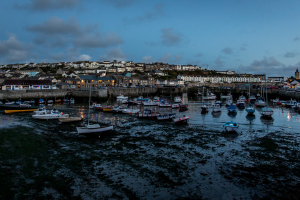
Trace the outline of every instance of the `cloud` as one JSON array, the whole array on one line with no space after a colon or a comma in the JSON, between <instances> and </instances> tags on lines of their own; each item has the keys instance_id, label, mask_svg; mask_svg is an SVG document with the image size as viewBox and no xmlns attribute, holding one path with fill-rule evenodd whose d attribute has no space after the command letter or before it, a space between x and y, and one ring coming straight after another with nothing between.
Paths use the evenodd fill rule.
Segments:
<instances>
[{"instance_id":1,"label":"cloud","mask_svg":"<svg viewBox=\"0 0 300 200\"><path fill-rule=\"evenodd\" d=\"M158 62L173 63L178 63L182 60L183 56L182 54L178 54L174 56L171 54L170 53L166 53L166 54L162 56L162 57L158 59Z\"/></svg>"},{"instance_id":2,"label":"cloud","mask_svg":"<svg viewBox=\"0 0 300 200\"><path fill-rule=\"evenodd\" d=\"M240 50L244 51L247 50L248 45L247 44L243 44L240 48Z\"/></svg>"},{"instance_id":3,"label":"cloud","mask_svg":"<svg viewBox=\"0 0 300 200\"><path fill-rule=\"evenodd\" d=\"M223 49L222 48L221 52L227 55L229 55L233 54L233 50L231 48L227 47Z\"/></svg>"},{"instance_id":4,"label":"cloud","mask_svg":"<svg viewBox=\"0 0 300 200\"><path fill-rule=\"evenodd\" d=\"M204 55L201 53L199 53L194 56L196 57L202 57Z\"/></svg>"},{"instance_id":5,"label":"cloud","mask_svg":"<svg viewBox=\"0 0 300 200\"><path fill-rule=\"evenodd\" d=\"M299 38L298 36L294 38L293 41L299 41L300 40L300 36Z\"/></svg>"},{"instance_id":6,"label":"cloud","mask_svg":"<svg viewBox=\"0 0 300 200\"><path fill-rule=\"evenodd\" d=\"M161 30L162 34L161 36L162 42L162 44L169 47L172 46L176 46L181 44L183 35L181 33L177 33L173 28L166 28Z\"/></svg>"},{"instance_id":7,"label":"cloud","mask_svg":"<svg viewBox=\"0 0 300 200\"><path fill-rule=\"evenodd\" d=\"M149 56L144 56L142 59L144 63L149 63L153 62L153 60L152 56L147 55Z\"/></svg>"},{"instance_id":8,"label":"cloud","mask_svg":"<svg viewBox=\"0 0 300 200\"><path fill-rule=\"evenodd\" d=\"M296 51L292 51L294 52L288 52L284 54L284 57L289 58L291 58L297 56L299 53Z\"/></svg>"},{"instance_id":9,"label":"cloud","mask_svg":"<svg viewBox=\"0 0 300 200\"><path fill-rule=\"evenodd\" d=\"M115 60L120 61L126 60L126 56L121 49L117 48L118 49L109 49L106 54L100 56L100 60L111 61Z\"/></svg>"},{"instance_id":10,"label":"cloud","mask_svg":"<svg viewBox=\"0 0 300 200\"><path fill-rule=\"evenodd\" d=\"M99 0L108 4L114 5L112 6L119 8L127 7L141 0Z\"/></svg>"},{"instance_id":11,"label":"cloud","mask_svg":"<svg viewBox=\"0 0 300 200\"><path fill-rule=\"evenodd\" d=\"M170 60L173 56L169 53L166 53L166 54L162 56L162 57L158 59L158 62L166 62L166 63L170 61Z\"/></svg>"},{"instance_id":12,"label":"cloud","mask_svg":"<svg viewBox=\"0 0 300 200\"><path fill-rule=\"evenodd\" d=\"M78 58L78 60L83 61L91 61L91 56L84 54L82 56L81 54Z\"/></svg>"},{"instance_id":13,"label":"cloud","mask_svg":"<svg viewBox=\"0 0 300 200\"><path fill-rule=\"evenodd\" d=\"M30 0L30 2L26 4L21 5L19 4L15 4L15 7L20 9L24 9L34 11L45 11L50 10L67 9L71 9L75 7L81 3L81 0Z\"/></svg>"},{"instance_id":14,"label":"cloud","mask_svg":"<svg viewBox=\"0 0 300 200\"><path fill-rule=\"evenodd\" d=\"M82 27L73 17L67 20L63 20L57 17L51 17L43 23L31 26L27 26L24 28L28 31L37 34L34 40L35 44L41 44L45 45L49 47L61 47L71 43L76 47L82 47L97 48L99 47L104 48L115 45L122 44L123 42L122 38L115 32L102 34L97 31L98 25L89 25Z\"/></svg>"},{"instance_id":15,"label":"cloud","mask_svg":"<svg viewBox=\"0 0 300 200\"><path fill-rule=\"evenodd\" d=\"M0 59L2 56L2 60L5 62L13 63L16 62L21 62L27 59L30 59L30 57L33 57L32 46L21 42L17 39L17 36L13 34L9 34L8 36L9 37L8 39L4 41L0 41Z\"/></svg>"}]
</instances>

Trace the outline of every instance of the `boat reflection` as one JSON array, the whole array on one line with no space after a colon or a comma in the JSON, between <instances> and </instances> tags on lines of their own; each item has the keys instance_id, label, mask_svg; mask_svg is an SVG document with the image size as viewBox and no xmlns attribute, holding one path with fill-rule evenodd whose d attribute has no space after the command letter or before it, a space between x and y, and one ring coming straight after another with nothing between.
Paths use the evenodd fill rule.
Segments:
<instances>
[{"instance_id":1,"label":"boat reflection","mask_svg":"<svg viewBox=\"0 0 300 200\"><path fill-rule=\"evenodd\" d=\"M263 124L269 125L273 124L274 120L272 117L267 117L261 116L260 119Z\"/></svg>"},{"instance_id":2,"label":"boat reflection","mask_svg":"<svg viewBox=\"0 0 300 200\"><path fill-rule=\"evenodd\" d=\"M247 115L246 118L246 119L251 122L257 117L254 115Z\"/></svg>"},{"instance_id":3,"label":"boat reflection","mask_svg":"<svg viewBox=\"0 0 300 200\"><path fill-rule=\"evenodd\" d=\"M228 116L232 118L236 118L237 112L228 112Z\"/></svg>"},{"instance_id":4,"label":"boat reflection","mask_svg":"<svg viewBox=\"0 0 300 200\"><path fill-rule=\"evenodd\" d=\"M221 112L213 112L211 113L213 118L219 118L221 116Z\"/></svg>"}]
</instances>

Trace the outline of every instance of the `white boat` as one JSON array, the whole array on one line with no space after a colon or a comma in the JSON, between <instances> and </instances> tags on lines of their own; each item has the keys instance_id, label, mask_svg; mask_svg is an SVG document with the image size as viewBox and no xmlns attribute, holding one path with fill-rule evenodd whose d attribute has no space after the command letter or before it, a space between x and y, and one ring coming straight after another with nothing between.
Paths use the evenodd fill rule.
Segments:
<instances>
[{"instance_id":1,"label":"white boat","mask_svg":"<svg viewBox=\"0 0 300 200\"><path fill-rule=\"evenodd\" d=\"M238 99L239 100L243 100L245 102L247 100L245 96L244 95L240 95Z\"/></svg>"},{"instance_id":2,"label":"white boat","mask_svg":"<svg viewBox=\"0 0 300 200\"><path fill-rule=\"evenodd\" d=\"M53 100L48 100L47 102L48 104L52 104L53 102Z\"/></svg>"},{"instance_id":3,"label":"white boat","mask_svg":"<svg viewBox=\"0 0 300 200\"><path fill-rule=\"evenodd\" d=\"M172 109L176 109L180 107L180 105L178 104L172 104Z\"/></svg>"},{"instance_id":4,"label":"white boat","mask_svg":"<svg viewBox=\"0 0 300 200\"><path fill-rule=\"evenodd\" d=\"M262 101L264 100L259 100L254 104L258 107L262 107L266 106L266 102Z\"/></svg>"},{"instance_id":5,"label":"white boat","mask_svg":"<svg viewBox=\"0 0 300 200\"><path fill-rule=\"evenodd\" d=\"M5 104L15 104L17 102L13 101L9 102L7 99L6 100Z\"/></svg>"},{"instance_id":6,"label":"white boat","mask_svg":"<svg viewBox=\"0 0 300 200\"><path fill-rule=\"evenodd\" d=\"M140 112L140 110L138 109L132 109L128 108L130 109L124 109L122 112L122 113L127 114L136 114Z\"/></svg>"},{"instance_id":7,"label":"white boat","mask_svg":"<svg viewBox=\"0 0 300 200\"><path fill-rule=\"evenodd\" d=\"M265 108L262 108L260 112L262 115L263 116L267 117L271 117L274 113L274 112L271 108L267 107L263 107Z\"/></svg>"},{"instance_id":8,"label":"white boat","mask_svg":"<svg viewBox=\"0 0 300 200\"><path fill-rule=\"evenodd\" d=\"M227 132L233 132L237 130L239 126L236 122L229 121L231 122L226 122L223 126Z\"/></svg>"},{"instance_id":9,"label":"white boat","mask_svg":"<svg viewBox=\"0 0 300 200\"><path fill-rule=\"evenodd\" d=\"M122 106L114 106L116 107L112 108L112 112L119 113L123 113L123 110L127 109L126 108Z\"/></svg>"},{"instance_id":10,"label":"white boat","mask_svg":"<svg viewBox=\"0 0 300 200\"><path fill-rule=\"evenodd\" d=\"M118 101L128 100L128 96L125 96L121 94L115 98L117 98L117 102Z\"/></svg>"},{"instance_id":11,"label":"white boat","mask_svg":"<svg viewBox=\"0 0 300 200\"><path fill-rule=\"evenodd\" d=\"M208 112L208 106L205 104L204 103L201 107L201 113L203 114Z\"/></svg>"},{"instance_id":12,"label":"white boat","mask_svg":"<svg viewBox=\"0 0 300 200\"><path fill-rule=\"evenodd\" d=\"M255 112L255 108L252 106L248 106L246 109L246 111L248 114L249 115L253 115Z\"/></svg>"},{"instance_id":13,"label":"white boat","mask_svg":"<svg viewBox=\"0 0 300 200\"><path fill-rule=\"evenodd\" d=\"M47 111L43 111L38 114L32 115L33 118L38 119L57 119L61 117L68 117L68 114L64 114L60 112L59 112L56 110L52 110L49 114Z\"/></svg>"},{"instance_id":14,"label":"white boat","mask_svg":"<svg viewBox=\"0 0 300 200\"><path fill-rule=\"evenodd\" d=\"M230 99L229 99L225 101L225 105L228 106L232 105L233 101Z\"/></svg>"},{"instance_id":15,"label":"white boat","mask_svg":"<svg viewBox=\"0 0 300 200\"><path fill-rule=\"evenodd\" d=\"M70 104L74 104L75 103L75 99L73 98L70 99Z\"/></svg>"},{"instance_id":16,"label":"white boat","mask_svg":"<svg viewBox=\"0 0 300 200\"><path fill-rule=\"evenodd\" d=\"M166 104L164 100L161 100L161 101L158 106L161 107L172 107L172 104L167 103Z\"/></svg>"},{"instance_id":17,"label":"white boat","mask_svg":"<svg viewBox=\"0 0 300 200\"><path fill-rule=\"evenodd\" d=\"M156 103L160 101L160 97L156 96L153 98L154 103L155 102Z\"/></svg>"},{"instance_id":18,"label":"white boat","mask_svg":"<svg viewBox=\"0 0 300 200\"><path fill-rule=\"evenodd\" d=\"M181 97L177 96L174 98L174 102L177 103L181 103L182 100Z\"/></svg>"},{"instance_id":19,"label":"white boat","mask_svg":"<svg viewBox=\"0 0 300 200\"><path fill-rule=\"evenodd\" d=\"M213 104L212 106L212 110L213 114L215 112L221 112L221 108L219 104Z\"/></svg>"},{"instance_id":20,"label":"white boat","mask_svg":"<svg viewBox=\"0 0 300 200\"><path fill-rule=\"evenodd\" d=\"M155 102L150 99L146 101L144 101L141 103L145 106L157 106L156 102Z\"/></svg>"},{"instance_id":21,"label":"white boat","mask_svg":"<svg viewBox=\"0 0 300 200\"><path fill-rule=\"evenodd\" d=\"M89 124L90 105L89 104L88 115L88 124L87 124L83 127L76 127L77 131L79 135L84 134L97 134L110 131L114 129L114 127L112 126L102 127L101 128L99 124ZM90 104L91 94L91 84L90 87L89 102Z\"/></svg>"},{"instance_id":22,"label":"white boat","mask_svg":"<svg viewBox=\"0 0 300 200\"><path fill-rule=\"evenodd\" d=\"M157 115L157 120L161 121L165 120L163 121L169 120L173 120L175 118L175 114L173 113L171 114L161 114Z\"/></svg>"},{"instance_id":23,"label":"white boat","mask_svg":"<svg viewBox=\"0 0 300 200\"><path fill-rule=\"evenodd\" d=\"M32 113L37 114L38 114L45 111L47 112L46 108L45 107L41 107L39 108L35 111Z\"/></svg>"},{"instance_id":24,"label":"white boat","mask_svg":"<svg viewBox=\"0 0 300 200\"><path fill-rule=\"evenodd\" d=\"M292 99L284 105L288 108L294 107L293 106L297 105L298 102L295 100Z\"/></svg>"},{"instance_id":25,"label":"white boat","mask_svg":"<svg viewBox=\"0 0 300 200\"><path fill-rule=\"evenodd\" d=\"M232 97L231 93L229 93L226 95L221 94L220 97L220 98L225 100L230 99L232 99Z\"/></svg>"},{"instance_id":26,"label":"white boat","mask_svg":"<svg viewBox=\"0 0 300 200\"><path fill-rule=\"evenodd\" d=\"M204 93L203 98L205 100L215 100L217 98L216 95L209 91L206 93Z\"/></svg>"},{"instance_id":27,"label":"white boat","mask_svg":"<svg viewBox=\"0 0 300 200\"><path fill-rule=\"evenodd\" d=\"M244 108L245 106L245 100L241 99L238 99L237 102L236 106L240 108Z\"/></svg>"},{"instance_id":28,"label":"white boat","mask_svg":"<svg viewBox=\"0 0 300 200\"><path fill-rule=\"evenodd\" d=\"M120 103L124 104L128 104L128 100L122 100L122 102Z\"/></svg>"},{"instance_id":29,"label":"white boat","mask_svg":"<svg viewBox=\"0 0 300 200\"><path fill-rule=\"evenodd\" d=\"M190 117L188 116L183 115L183 117L177 118L172 121L176 124L187 124L188 122Z\"/></svg>"}]
</instances>

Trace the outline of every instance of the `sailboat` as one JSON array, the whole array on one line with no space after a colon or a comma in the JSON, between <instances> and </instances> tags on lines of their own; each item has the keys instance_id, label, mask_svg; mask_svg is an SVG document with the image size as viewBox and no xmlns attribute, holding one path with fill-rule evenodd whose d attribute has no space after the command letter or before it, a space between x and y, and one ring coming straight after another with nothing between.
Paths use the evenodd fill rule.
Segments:
<instances>
[{"instance_id":1,"label":"sailboat","mask_svg":"<svg viewBox=\"0 0 300 200\"><path fill-rule=\"evenodd\" d=\"M273 109L269 108L268 105L267 92L267 88L266 91L266 107L264 107L261 109L261 113L263 117L271 117L274 113Z\"/></svg>"},{"instance_id":2,"label":"sailboat","mask_svg":"<svg viewBox=\"0 0 300 200\"><path fill-rule=\"evenodd\" d=\"M250 87L250 80L249 82L249 96L248 101L249 105L246 109L247 113L249 114L247 115L253 115L255 111L255 108L252 106L250 106L251 102L250 96L251 98Z\"/></svg>"},{"instance_id":3,"label":"sailboat","mask_svg":"<svg viewBox=\"0 0 300 200\"><path fill-rule=\"evenodd\" d=\"M202 100L201 113L203 114L208 112L208 108L207 105L205 105L203 101L204 99L204 86L203 88L202 96Z\"/></svg>"},{"instance_id":4,"label":"sailboat","mask_svg":"<svg viewBox=\"0 0 300 200\"><path fill-rule=\"evenodd\" d=\"M77 131L79 135L84 134L97 134L110 131L113 130L114 127L112 126L102 127L101 128L99 124L89 124L90 105L91 99L91 85L90 83L90 89L89 100L88 119L88 124L87 124L83 127L77 127Z\"/></svg>"}]
</instances>

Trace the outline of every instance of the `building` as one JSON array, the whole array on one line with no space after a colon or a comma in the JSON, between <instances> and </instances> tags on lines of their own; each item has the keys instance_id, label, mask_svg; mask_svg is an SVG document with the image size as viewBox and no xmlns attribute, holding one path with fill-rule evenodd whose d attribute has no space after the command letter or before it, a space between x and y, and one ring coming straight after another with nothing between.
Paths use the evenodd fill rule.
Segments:
<instances>
[{"instance_id":1,"label":"building","mask_svg":"<svg viewBox=\"0 0 300 200\"><path fill-rule=\"evenodd\" d=\"M111 77L101 77L98 75L78 75L80 80L80 85L76 86L79 88L80 87L89 87L91 83L93 87L96 86L114 86L115 84L115 80Z\"/></svg>"},{"instance_id":2,"label":"building","mask_svg":"<svg viewBox=\"0 0 300 200\"><path fill-rule=\"evenodd\" d=\"M280 83L284 81L284 77L269 77L268 76L267 81L270 82Z\"/></svg>"},{"instance_id":3,"label":"building","mask_svg":"<svg viewBox=\"0 0 300 200\"><path fill-rule=\"evenodd\" d=\"M38 89L54 89L57 87L53 87L51 80L37 80L19 79L5 79L3 83L2 90L19 90Z\"/></svg>"}]
</instances>

